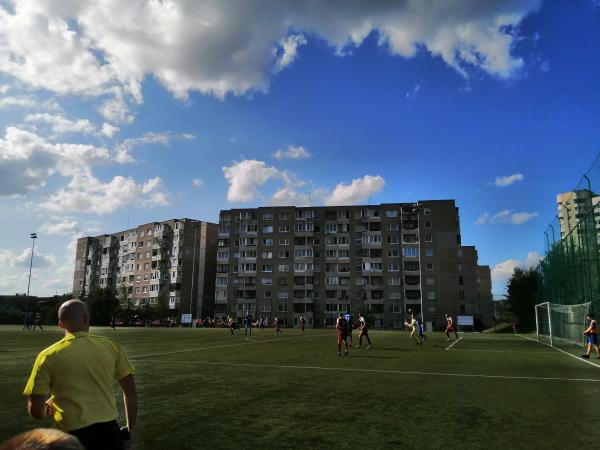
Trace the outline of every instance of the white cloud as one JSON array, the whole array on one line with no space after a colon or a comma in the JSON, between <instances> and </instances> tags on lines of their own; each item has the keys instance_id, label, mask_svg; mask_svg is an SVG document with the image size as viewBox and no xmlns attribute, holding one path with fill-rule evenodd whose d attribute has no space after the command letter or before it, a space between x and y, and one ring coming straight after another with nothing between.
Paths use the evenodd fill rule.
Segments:
<instances>
[{"instance_id":1,"label":"white cloud","mask_svg":"<svg viewBox=\"0 0 600 450\"><path fill-rule=\"evenodd\" d=\"M106 122L102 124L102 129L101 127L100 133L104 136L111 138L120 130L119 128L112 125L113 124L107 123Z\"/></svg>"},{"instance_id":2,"label":"white cloud","mask_svg":"<svg viewBox=\"0 0 600 450\"><path fill-rule=\"evenodd\" d=\"M296 59L297 51L298 47L308 44L306 38L301 34L293 34L287 36L281 40L280 44L281 48L281 53L275 64L275 70L279 71L283 69L289 65Z\"/></svg>"},{"instance_id":3,"label":"white cloud","mask_svg":"<svg viewBox=\"0 0 600 450\"><path fill-rule=\"evenodd\" d=\"M279 150L272 154L272 156L279 160L288 159L302 159L309 158L311 155L308 150L301 146L292 146L290 145L287 150Z\"/></svg>"},{"instance_id":4,"label":"white cloud","mask_svg":"<svg viewBox=\"0 0 600 450\"><path fill-rule=\"evenodd\" d=\"M25 116L25 122L41 122L46 123L51 126L51 130L55 133L62 134L71 133L97 134L96 126L86 119L82 119L70 120L59 115L46 113L37 113L35 114L29 114Z\"/></svg>"},{"instance_id":5,"label":"white cloud","mask_svg":"<svg viewBox=\"0 0 600 450\"><path fill-rule=\"evenodd\" d=\"M249 202L259 197L259 193L258 188L271 179L281 178L282 174L277 168L267 166L264 161L250 160L243 160L239 162L234 162L231 166L222 168L225 177L229 185L227 196L227 200L231 202Z\"/></svg>"},{"instance_id":6,"label":"white cloud","mask_svg":"<svg viewBox=\"0 0 600 450\"><path fill-rule=\"evenodd\" d=\"M362 178L353 179L349 185L342 183L337 184L336 186L325 201L325 205L349 205L359 203L365 201L372 194L380 191L384 188L385 181L381 176L377 175L377 176L366 175Z\"/></svg>"},{"instance_id":7,"label":"white cloud","mask_svg":"<svg viewBox=\"0 0 600 450\"><path fill-rule=\"evenodd\" d=\"M104 148L81 144L59 143L51 143L34 133L15 127L7 127L4 138L0 138L0 197L6 196L23 195L30 191L36 190L45 185L49 177L56 173L66 176L70 176L93 165L109 161L109 151Z\"/></svg>"},{"instance_id":8,"label":"white cloud","mask_svg":"<svg viewBox=\"0 0 600 450\"><path fill-rule=\"evenodd\" d=\"M149 132L140 137L126 139L118 145L115 154L115 161L122 163L133 163L135 160L130 153L135 147L146 145L166 145L170 143L171 138L170 133L166 132L162 133Z\"/></svg>"},{"instance_id":9,"label":"white cloud","mask_svg":"<svg viewBox=\"0 0 600 450\"><path fill-rule=\"evenodd\" d=\"M524 260L514 259L509 259L495 265L492 269L492 279L494 283L506 281L512 276L515 268L520 268L525 270L531 268L536 267L543 258L543 256L536 252L529 252L527 256Z\"/></svg>"},{"instance_id":10,"label":"white cloud","mask_svg":"<svg viewBox=\"0 0 600 450\"><path fill-rule=\"evenodd\" d=\"M480 225L488 223L494 224L501 223L509 223L515 225L519 225L525 223L533 218L538 216L537 212L529 213L531 212L513 212L512 210L504 209L492 215L486 212L479 217L474 223L477 225Z\"/></svg>"},{"instance_id":11,"label":"white cloud","mask_svg":"<svg viewBox=\"0 0 600 450\"><path fill-rule=\"evenodd\" d=\"M499 187L504 187L509 186L515 183L515 182L524 180L524 176L520 173L515 173L517 174L507 175L509 176L496 177L494 184Z\"/></svg>"},{"instance_id":12,"label":"white cloud","mask_svg":"<svg viewBox=\"0 0 600 450\"><path fill-rule=\"evenodd\" d=\"M27 109L42 109L47 110L60 111L61 109L57 102L55 100L51 99L45 101L41 101L31 95L19 95L17 96L9 96L0 98L0 109L12 107L19 107Z\"/></svg>"},{"instance_id":13,"label":"white cloud","mask_svg":"<svg viewBox=\"0 0 600 450\"><path fill-rule=\"evenodd\" d=\"M134 206L153 207L170 205L161 180L158 176L141 183L137 183L130 177L116 176L110 182L105 183L96 178L89 171L84 171L75 175L67 186L52 194L43 202L39 206L47 210L62 213L74 212L79 213L109 214L128 206Z\"/></svg>"},{"instance_id":14,"label":"white cloud","mask_svg":"<svg viewBox=\"0 0 600 450\"><path fill-rule=\"evenodd\" d=\"M11 88L11 86L10 85L4 84L5 85L0 85L0 94L6 94Z\"/></svg>"},{"instance_id":15,"label":"white cloud","mask_svg":"<svg viewBox=\"0 0 600 450\"><path fill-rule=\"evenodd\" d=\"M361 45L373 31L379 38L379 44L392 54L408 58L426 50L466 77L475 68L501 78L510 77L524 65L523 60L511 53L518 38L518 26L525 16L539 8L541 0L459 0L452 2L429 0L409 2L336 1L320 2L305 0L224 2L220 0L123 2L119 0L92 0L41 2L37 0L20 0L9 9L0 5L0 73L13 77L32 87L62 94L82 94L101 97L105 101L99 110L111 123L128 123L133 119L125 97L141 102L141 85L146 76L152 76L179 98L185 98L191 90L222 97L229 93L242 94L254 90L267 90L271 74L292 63L305 39L301 33L306 32L328 43L339 54L349 54L346 50Z\"/></svg>"},{"instance_id":16,"label":"white cloud","mask_svg":"<svg viewBox=\"0 0 600 450\"><path fill-rule=\"evenodd\" d=\"M420 84L416 84L412 89L405 94L407 99L408 100L412 100L416 98L418 94L421 89L421 85Z\"/></svg>"},{"instance_id":17,"label":"white cloud","mask_svg":"<svg viewBox=\"0 0 600 450\"><path fill-rule=\"evenodd\" d=\"M196 188L201 188L204 186L204 182L202 179L198 178L194 178L192 181L192 186Z\"/></svg>"},{"instance_id":18,"label":"white cloud","mask_svg":"<svg viewBox=\"0 0 600 450\"><path fill-rule=\"evenodd\" d=\"M16 253L10 250L0 250L0 264L12 267L29 268L31 257L31 248L24 248L21 253ZM54 255L42 253L36 248L34 252L33 261L33 268L44 268L53 266L56 262Z\"/></svg>"},{"instance_id":19,"label":"white cloud","mask_svg":"<svg viewBox=\"0 0 600 450\"><path fill-rule=\"evenodd\" d=\"M39 230L40 233L51 235L69 235L73 233L77 233L81 230L78 222L67 217L60 219L62 218L53 218L54 222L47 222L43 223Z\"/></svg>"},{"instance_id":20,"label":"white cloud","mask_svg":"<svg viewBox=\"0 0 600 450\"><path fill-rule=\"evenodd\" d=\"M182 133L181 137L184 139L189 140L193 140L197 137L194 134L190 133Z\"/></svg>"}]
</instances>

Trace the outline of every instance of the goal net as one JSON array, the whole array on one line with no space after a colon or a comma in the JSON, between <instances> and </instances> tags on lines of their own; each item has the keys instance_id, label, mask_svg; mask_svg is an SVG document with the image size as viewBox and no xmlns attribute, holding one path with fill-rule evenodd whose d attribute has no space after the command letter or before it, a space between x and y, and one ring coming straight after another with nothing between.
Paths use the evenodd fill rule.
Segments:
<instances>
[{"instance_id":1,"label":"goal net","mask_svg":"<svg viewBox=\"0 0 600 450\"><path fill-rule=\"evenodd\" d=\"M554 345L562 343L568 343L583 346L584 342L583 332L586 326L586 316L590 310L591 302L573 305L563 305L546 302L535 306L537 336L539 341Z\"/></svg>"}]
</instances>

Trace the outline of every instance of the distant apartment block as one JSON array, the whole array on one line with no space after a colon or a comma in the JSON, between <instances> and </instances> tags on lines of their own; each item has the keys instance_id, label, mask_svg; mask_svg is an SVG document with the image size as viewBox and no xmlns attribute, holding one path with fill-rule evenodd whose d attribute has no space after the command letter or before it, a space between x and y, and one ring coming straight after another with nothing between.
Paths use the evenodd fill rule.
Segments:
<instances>
[{"instance_id":1,"label":"distant apartment block","mask_svg":"<svg viewBox=\"0 0 600 450\"><path fill-rule=\"evenodd\" d=\"M73 289L74 296L78 297L94 288L111 288L116 292L122 304L128 302L137 308L145 304L156 305L161 297L172 314L178 316L183 313L192 313L194 317L205 317L213 314L217 232L217 224L184 218L146 224L116 233L78 239L77 245Z\"/></svg>"},{"instance_id":2,"label":"distant apartment block","mask_svg":"<svg viewBox=\"0 0 600 450\"><path fill-rule=\"evenodd\" d=\"M220 211L215 296L215 315L232 315L240 319L247 311L270 318L275 315L286 325L296 325L301 313L306 317L307 325L315 327L334 326L338 312L350 310L354 314L364 310L377 328L402 328L409 310L423 314L423 319L429 326L438 328L445 324L444 313L472 315L486 325L492 325L493 308L489 267L478 265L476 248L462 246L458 209L453 199L362 206L298 207L268 207L224 210Z\"/></svg>"},{"instance_id":3,"label":"distant apartment block","mask_svg":"<svg viewBox=\"0 0 600 450\"><path fill-rule=\"evenodd\" d=\"M560 239L564 238L574 230L577 234L577 226L583 218L587 219L584 225L589 227L591 232L595 234L597 243L600 244L600 195L586 189L583 189L557 194L557 210L560 226Z\"/></svg>"}]
</instances>

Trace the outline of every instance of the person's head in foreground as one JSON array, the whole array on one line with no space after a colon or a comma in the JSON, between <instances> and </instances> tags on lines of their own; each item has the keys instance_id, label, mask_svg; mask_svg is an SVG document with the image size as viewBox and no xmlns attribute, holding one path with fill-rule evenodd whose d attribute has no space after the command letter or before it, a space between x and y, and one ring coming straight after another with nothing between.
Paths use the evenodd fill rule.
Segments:
<instances>
[{"instance_id":1,"label":"person's head in foreground","mask_svg":"<svg viewBox=\"0 0 600 450\"><path fill-rule=\"evenodd\" d=\"M87 305L81 301L74 298L63 303L60 307L58 312L59 326L69 332L88 331L89 329L89 311Z\"/></svg>"},{"instance_id":2,"label":"person's head in foreground","mask_svg":"<svg viewBox=\"0 0 600 450\"><path fill-rule=\"evenodd\" d=\"M0 448L0 450L85 450L78 439L71 435L56 429L37 428L33 430L20 434L6 441Z\"/></svg>"}]
</instances>

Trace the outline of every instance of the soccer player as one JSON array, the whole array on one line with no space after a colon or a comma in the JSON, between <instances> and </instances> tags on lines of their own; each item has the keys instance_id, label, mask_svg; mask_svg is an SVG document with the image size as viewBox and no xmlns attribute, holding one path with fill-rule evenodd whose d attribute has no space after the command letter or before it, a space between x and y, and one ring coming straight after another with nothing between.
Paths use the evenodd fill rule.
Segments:
<instances>
[{"instance_id":1,"label":"soccer player","mask_svg":"<svg viewBox=\"0 0 600 450\"><path fill-rule=\"evenodd\" d=\"M301 328L302 333L306 332L305 331L305 319L303 315L301 315L299 319L299 321Z\"/></svg>"},{"instance_id":2,"label":"soccer player","mask_svg":"<svg viewBox=\"0 0 600 450\"><path fill-rule=\"evenodd\" d=\"M423 327L423 323L421 318L417 318L417 324L418 334L422 341L423 343L427 338L426 334L425 336L424 334Z\"/></svg>"},{"instance_id":3,"label":"soccer player","mask_svg":"<svg viewBox=\"0 0 600 450\"><path fill-rule=\"evenodd\" d=\"M228 325L231 335L234 335L235 324L233 318L230 316L228 316Z\"/></svg>"},{"instance_id":4,"label":"soccer player","mask_svg":"<svg viewBox=\"0 0 600 450\"><path fill-rule=\"evenodd\" d=\"M347 339L348 329L348 325L343 313L340 312L336 322L337 344L337 352L338 356L341 356L341 347L342 341L344 344L345 351L344 356L348 356L348 344Z\"/></svg>"},{"instance_id":5,"label":"soccer player","mask_svg":"<svg viewBox=\"0 0 600 450\"><path fill-rule=\"evenodd\" d=\"M459 339L456 331L455 331L452 317L446 313L445 317L447 321L447 326L445 332L445 333L447 337L447 341L450 341L450 334L452 331L455 335L457 341Z\"/></svg>"},{"instance_id":6,"label":"soccer player","mask_svg":"<svg viewBox=\"0 0 600 450\"><path fill-rule=\"evenodd\" d=\"M368 334L368 326L366 320L363 315L363 313L359 314L359 345L358 347L360 348L362 344L362 340L363 336L366 338L368 345L367 349L371 349L372 345Z\"/></svg>"},{"instance_id":7,"label":"soccer player","mask_svg":"<svg viewBox=\"0 0 600 450\"><path fill-rule=\"evenodd\" d=\"M353 323L353 318L350 312L349 311L343 315L346 320L347 324L347 338L348 344L351 348L353 343L352 338L352 333L354 324Z\"/></svg>"},{"instance_id":8,"label":"soccer player","mask_svg":"<svg viewBox=\"0 0 600 450\"><path fill-rule=\"evenodd\" d=\"M261 315L259 322L259 326L260 334L262 335L264 333L265 323L265 319Z\"/></svg>"},{"instance_id":9,"label":"soccer player","mask_svg":"<svg viewBox=\"0 0 600 450\"><path fill-rule=\"evenodd\" d=\"M32 331L35 331L35 328L38 327L40 328L40 331L43 331L43 329L41 325L41 315L38 313L36 313L34 321L34 323Z\"/></svg>"},{"instance_id":10,"label":"soccer player","mask_svg":"<svg viewBox=\"0 0 600 450\"><path fill-rule=\"evenodd\" d=\"M582 358L589 359L592 350L592 346L594 346L599 360L600 358L600 350L598 342L598 326L596 321L590 312L587 316L587 320L589 321L589 325L583 334L587 337L587 353L581 356Z\"/></svg>"},{"instance_id":11,"label":"soccer player","mask_svg":"<svg viewBox=\"0 0 600 450\"><path fill-rule=\"evenodd\" d=\"M252 330L252 326L253 318L252 314L248 311L247 315L246 315L244 320L245 324L245 336L248 332L249 329L250 333L250 337L251 336Z\"/></svg>"},{"instance_id":12,"label":"soccer player","mask_svg":"<svg viewBox=\"0 0 600 450\"><path fill-rule=\"evenodd\" d=\"M411 333L410 335L411 339L415 341L415 345L422 345L422 342L417 332L417 322L415 318L414 314L411 314L411 322L405 321L405 326L409 328L411 328Z\"/></svg>"},{"instance_id":13,"label":"soccer player","mask_svg":"<svg viewBox=\"0 0 600 450\"><path fill-rule=\"evenodd\" d=\"M277 334L278 336L281 332L279 320L277 316L274 316L274 324L276 336Z\"/></svg>"}]
</instances>

